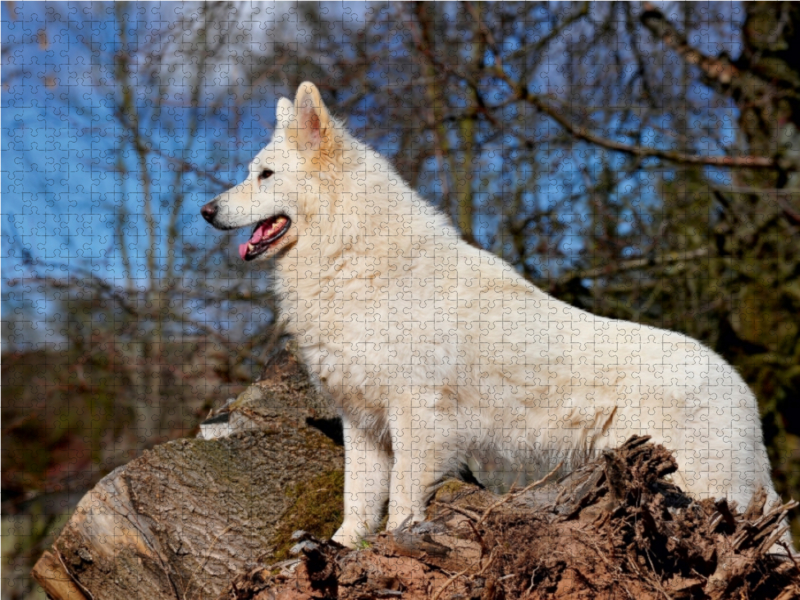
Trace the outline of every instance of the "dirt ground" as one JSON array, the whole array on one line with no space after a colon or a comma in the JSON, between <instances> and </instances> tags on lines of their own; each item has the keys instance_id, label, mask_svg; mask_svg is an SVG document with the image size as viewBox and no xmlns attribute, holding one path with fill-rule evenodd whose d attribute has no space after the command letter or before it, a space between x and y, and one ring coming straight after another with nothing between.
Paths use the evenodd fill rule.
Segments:
<instances>
[{"instance_id":1,"label":"dirt ground","mask_svg":"<svg viewBox=\"0 0 800 600\"><path fill-rule=\"evenodd\" d=\"M453 480L439 487L431 503L427 520L410 528L381 533L365 541L363 548L352 551L296 531L296 558L259 567L236 578L220 598L225 600L398 598L443 600L468 599L652 599L749 598L787 600L800 597L800 571L796 558L776 553L791 504L766 508L764 494L758 494L743 512L723 500L695 502L665 478L677 468L669 451L642 438L631 438L626 444L556 482L542 481L500 498L477 486Z\"/></svg>"}]
</instances>

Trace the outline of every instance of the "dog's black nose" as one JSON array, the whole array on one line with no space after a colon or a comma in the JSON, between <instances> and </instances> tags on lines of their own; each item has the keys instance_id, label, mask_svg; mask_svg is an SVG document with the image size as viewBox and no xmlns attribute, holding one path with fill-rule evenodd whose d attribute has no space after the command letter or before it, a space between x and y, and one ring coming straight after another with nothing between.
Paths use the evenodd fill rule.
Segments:
<instances>
[{"instance_id":1,"label":"dog's black nose","mask_svg":"<svg viewBox=\"0 0 800 600\"><path fill-rule=\"evenodd\" d=\"M213 224L213 220L218 212L218 205L214 202L209 202L201 208L201 213L204 219L208 222Z\"/></svg>"}]
</instances>

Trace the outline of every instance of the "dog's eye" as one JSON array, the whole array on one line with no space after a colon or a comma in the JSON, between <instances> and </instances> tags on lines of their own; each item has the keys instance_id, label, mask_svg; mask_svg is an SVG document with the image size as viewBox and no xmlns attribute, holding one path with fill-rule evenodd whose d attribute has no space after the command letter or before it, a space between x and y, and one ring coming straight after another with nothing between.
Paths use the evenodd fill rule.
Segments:
<instances>
[{"instance_id":1,"label":"dog's eye","mask_svg":"<svg viewBox=\"0 0 800 600\"><path fill-rule=\"evenodd\" d=\"M259 180L264 180L268 178L274 174L273 170L265 169L260 172L260 173L258 177Z\"/></svg>"}]
</instances>

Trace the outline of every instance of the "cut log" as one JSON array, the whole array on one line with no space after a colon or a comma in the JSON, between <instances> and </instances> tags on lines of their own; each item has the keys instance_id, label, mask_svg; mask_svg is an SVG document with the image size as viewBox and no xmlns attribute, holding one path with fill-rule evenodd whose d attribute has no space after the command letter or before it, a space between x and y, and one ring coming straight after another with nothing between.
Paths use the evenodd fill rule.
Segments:
<instances>
[{"instance_id":1,"label":"cut log","mask_svg":"<svg viewBox=\"0 0 800 600\"><path fill-rule=\"evenodd\" d=\"M298 513L298 503L317 515L318 535L330 535L341 522L343 448L311 423L332 424L333 411L314 392L292 354L283 353L276 362L271 377L250 387L226 409L232 435L217 439L180 440L161 445L105 477L83 499L51 549L36 563L32 574L51 598L61 600L115 600L129 598L197 600L216 598L234 577L289 546L291 530L306 525ZM325 506L314 505L316 500L327 502Z\"/></svg>"}]
</instances>

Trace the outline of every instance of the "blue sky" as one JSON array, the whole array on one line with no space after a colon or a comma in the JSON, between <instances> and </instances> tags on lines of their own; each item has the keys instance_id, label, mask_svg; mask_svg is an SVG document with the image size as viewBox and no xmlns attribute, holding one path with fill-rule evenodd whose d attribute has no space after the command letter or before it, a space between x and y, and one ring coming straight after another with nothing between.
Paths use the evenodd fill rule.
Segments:
<instances>
[{"instance_id":1,"label":"blue sky","mask_svg":"<svg viewBox=\"0 0 800 600\"><path fill-rule=\"evenodd\" d=\"M1 5L3 45L11 48L23 37L26 43L4 57L3 76L2 105L2 266L4 280L22 275L20 245L37 260L55 265L53 276L78 266L110 281L121 279L121 256L113 235L114 208L124 205L130 214L127 227L133 241L145 231L142 188L135 174L138 159L129 146L121 142L124 133L110 109L120 100L120 89L105 84L111 80L114 54L122 42L117 34L116 5L105 3L18 3L14 19L7 3ZM198 208L224 187L209 178L175 177L173 159L183 159L210 171L219 181L233 183L242 179L245 164L268 140L274 118L274 105L282 89L263 87L254 96L254 101L234 109L231 94L242 94L235 81L242 76L230 59L215 64L196 115L200 125L190 141L186 128L193 115L187 94L197 70L192 59L183 61L177 49L173 64L160 66L161 81L169 81L169 96L160 114L155 113L153 97L161 92L142 64L133 65L132 81L145 131L163 156L149 155L153 205L163 233L177 183L187 195L180 224L187 236L201 246L218 238L198 217ZM126 27L128 48L144 57L143 49L180 48L186 32L175 28L169 35L151 36L181 15L190 17L194 5L174 3L130 4L122 8L133 22ZM223 22L219 27L273 27L273 35L299 36L295 11L265 2L245 4L250 20L235 23ZM715 40L706 32L695 32L692 40L709 53L718 54L721 42L735 56L736 40ZM328 14L358 22L363 15L346 2L322 5ZM563 178L544 181L543 198L557 199L574 191L562 188ZM144 263L143 245L132 243L128 248L137 273ZM35 289L15 294L35 302L40 311L46 309ZM13 76L17 69L27 69L32 75L22 80ZM426 191L435 200L438 185ZM238 240L230 239L230 247L234 252ZM253 126L237 128L237 120ZM4 316L9 302L3 302Z\"/></svg>"}]
</instances>

